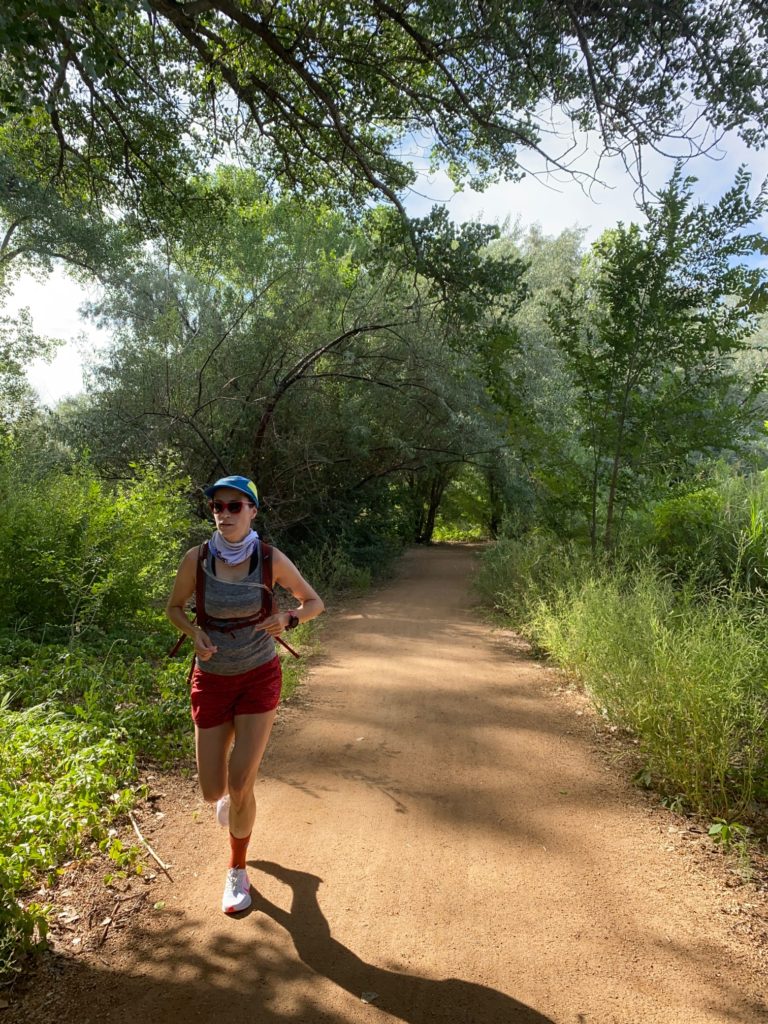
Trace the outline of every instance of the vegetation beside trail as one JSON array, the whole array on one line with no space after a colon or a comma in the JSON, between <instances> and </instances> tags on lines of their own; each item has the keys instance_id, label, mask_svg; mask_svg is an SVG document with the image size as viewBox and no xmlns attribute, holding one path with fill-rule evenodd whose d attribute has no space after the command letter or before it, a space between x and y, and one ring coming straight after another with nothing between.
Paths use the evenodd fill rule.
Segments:
<instances>
[{"instance_id":1,"label":"vegetation beside trail","mask_svg":"<svg viewBox=\"0 0 768 1024\"><path fill-rule=\"evenodd\" d=\"M110 486L84 461L34 476L26 459L6 458L0 469L5 502L0 512L0 548L5 564L25 567L8 578L0 603L15 626L0 635L0 976L18 971L24 952L39 944L46 934L46 903L65 862L102 852L113 865L106 878L143 870L139 849L122 844L111 825L147 792L141 780L148 768L187 763L194 756L187 684L191 647L187 642L176 659L166 657L177 635L161 610L183 547L208 535L208 527L194 518L186 494L190 484L167 467L137 467L132 481ZM353 564L345 550L326 547L314 553L305 550L304 568L326 596L369 585L372 568ZM284 657L284 697L289 698L299 683L305 663ZM314 629L309 623L292 634L292 643L306 651Z\"/></svg>"},{"instance_id":2,"label":"vegetation beside trail","mask_svg":"<svg viewBox=\"0 0 768 1024\"><path fill-rule=\"evenodd\" d=\"M768 516L768 476L764 473L751 480L726 477L708 487L661 502L634 523L634 539L627 535L624 549L595 560L585 545L540 531L519 539L502 539L485 553L477 584L486 601L506 616L558 665L582 682L600 712L613 724L628 729L637 740L642 763L636 781L659 790L670 805L729 822L764 822L768 793L768 631L764 611L767 584L765 523Z\"/></svg>"}]
</instances>

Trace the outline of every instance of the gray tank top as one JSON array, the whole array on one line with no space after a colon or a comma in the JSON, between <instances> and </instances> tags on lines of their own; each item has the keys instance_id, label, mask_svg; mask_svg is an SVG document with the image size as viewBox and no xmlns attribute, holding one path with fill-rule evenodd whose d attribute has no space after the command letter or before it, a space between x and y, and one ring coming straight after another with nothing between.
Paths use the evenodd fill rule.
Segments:
<instances>
[{"instance_id":1,"label":"gray tank top","mask_svg":"<svg viewBox=\"0 0 768 1024\"><path fill-rule=\"evenodd\" d=\"M213 558L209 550L204 567L205 613L208 620L207 632L213 644L218 647L218 651L207 661L196 660L200 671L223 675L237 675L270 661L275 657L276 651L274 639L257 624L234 630L226 630L226 621L253 616L260 611L266 594L262 584L261 542L257 540L258 560L254 571L240 581L227 581L215 576L213 570Z\"/></svg>"}]
</instances>

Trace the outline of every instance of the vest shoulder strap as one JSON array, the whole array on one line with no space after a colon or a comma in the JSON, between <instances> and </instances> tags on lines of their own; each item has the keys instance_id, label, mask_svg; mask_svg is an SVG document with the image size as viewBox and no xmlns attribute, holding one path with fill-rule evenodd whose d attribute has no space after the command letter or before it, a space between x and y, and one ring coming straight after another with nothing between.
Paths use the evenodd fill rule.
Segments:
<instances>
[{"instance_id":1,"label":"vest shoulder strap","mask_svg":"<svg viewBox=\"0 0 768 1024\"><path fill-rule=\"evenodd\" d=\"M258 564L259 558L259 545L257 544L254 548L250 556L249 567L249 575L253 574Z\"/></svg>"},{"instance_id":2,"label":"vest shoulder strap","mask_svg":"<svg viewBox=\"0 0 768 1024\"><path fill-rule=\"evenodd\" d=\"M208 553L208 542L206 541L199 546L196 574L195 599L196 620L201 629L205 630L207 627L207 617L205 611L205 577L204 568Z\"/></svg>"},{"instance_id":3,"label":"vest shoulder strap","mask_svg":"<svg viewBox=\"0 0 768 1024\"><path fill-rule=\"evenodd\" d=\"M273 550L271 546L262 540L260 544L262 560L262 584L266 589L263 607L267 617L273 614L274 599L273 590L273 567L272 558Z\"/></svg>"}]
</instances>

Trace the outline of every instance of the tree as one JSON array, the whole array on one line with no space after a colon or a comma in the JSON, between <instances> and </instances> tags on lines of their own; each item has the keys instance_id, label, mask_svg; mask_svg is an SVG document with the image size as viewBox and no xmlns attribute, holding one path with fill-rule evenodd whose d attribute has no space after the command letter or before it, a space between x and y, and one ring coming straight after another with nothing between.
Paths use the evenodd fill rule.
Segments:
<instances>
[{"instance_id":1,"label":"tree","mask_svg":"<svg viewBox=\"0 0 768 1024\"><path fill-rule=\"evenodd\" d=\"M578 129L597 129L607 152L627 154L637 147L681 135L695 151L711 141L706 130L737 129L750 145L766 139L765 92L768 63L765 8L747 0L731 0L715 5L677 0L609 5L577 0L526 0L520 3L426 0L339 0L272 5L258 0L151 0L85 4L77 0L7 0L0 18L0 109L15 131L22 131L44 111L57 153L56 182L85 174L91 196L137 210L146 197L181 190L190 171L227 151L249 158L283 189L357 205L376 190L402 211L400 192L413 178L413 170L396 148L405 139L422 132L433 161L446 166L455 181L521 175L527 154L541 152L549 167L567 168L568 148L551 136L549 112L562 110Z\"/></svg>"},{"instance_id":2,"label":"tree","mask_svg":"<svg viewBox=\"0 0 768 1024\"><path fill-rule=\"evenodd\" d=\"M201 204L202 221L189 223L185 238L165 247L170 263L151 252L138 272L110 283L93 313L113 334L114 346L92 373L89 404L67 409L61 423L72 443L86 436L95 462L110 476L128 476L131 464L171 448L190 477L200 480L244 470L260 481L274 524L283 527L339 514L352 522L394 484L443 472L470 459L487 458L500 444L498 428L485 426L496 408L494 366L516 340L507 321L522 296L522 262L516 252L492 260L483 255L496 229L453 225L442 212L413 225L421 255L403 241L395 211L373 209L363 227L324 207L287 198L270 202L257 175L221 167L212 178L198 181L200 191L212 188L213 202ZM402 504L416 514L405 483Z\"/></svg>"},{"instance_id":3,"label":"tree","mask_svg":"<svg viewBox=\"0 0 768 1024\"><path fill-rule=\"evenodd\" d=\"M87 177L72 171L63 183L57 176L58 152L47 125L47 114L28 117L25 131L20 131L13 121L0 125L0 215L2 219L2 235L0 239L0 283L11 284L22 268L33 274L49 273L55 261L62 261L73 274L82 278L106 277L112 267L122 263L143 238L134 217L118 217L115 210L105 210L90 197Z\"/></svg>"},{"instance_id":4,"label":"tree","mask_svg":"<svg viewBox=\"0 0 768 1024\"><path fill-rule=\"evenodd\" d=\"M580 450L574 434L578 422L573 385L563 357L555 345L548 321L548 308L554 294L579 270L583 231L569 228L556 237L545 236L537 224L525 229L519 224L503 227L501 237L488 248L490 260L516 255L526 265L522 282L525 292L522 303L518 297L506 313L516 344L506 347L492 368L496 382L493 392L501 417L500 425L508 447L505 456L483 466L485 489L482 503L484 510L483 526L494 536L501 528L521 534L531 522L535 506L537 519L567 534L569 525L580 512L571 486L572 462ZM503 306L508 298L502 294L495 300Z\"/></svg>"},{"instance_id":5,"label":"tree","mask_svg":"<svg viewBox=\"0 0 768 1024\"><path fill-rule=\"evenodd\" d=\"M591 544L613 545L617 503L648 491L651 480L681 466L692 452L733 445L749 412L749 394L763 386L760 380L745 388L734 367L734 356L748 347L760 311L766 308L766 269L743 261L756 251L768 253L768 239L745 231L768 207L767 185L751 200L749 173L740 169L733 186L713 208L692 201L695 179L683 176L679 167L655 205L646 207L647 225L621 225L604 233L593 246L580 275L574 277L551 304L550 323L576 387L582 420L581 443L589 454L591 466L588 488Z\"/></svg>"},{"instance_id":6,"label":"tree","mask_svg":"<svg viewBox=\"0 0 768 1024\"><path fill-rule=\"evenodd\" d=\"M25 375L25 366L38 357L49 358L56 343L52 340L35 335L28 310L22 310L16 317L0 316L0 442L4 435L8 435L23 409L31 409L34 404L34 395Z\"/></svg>"}]
</instances>

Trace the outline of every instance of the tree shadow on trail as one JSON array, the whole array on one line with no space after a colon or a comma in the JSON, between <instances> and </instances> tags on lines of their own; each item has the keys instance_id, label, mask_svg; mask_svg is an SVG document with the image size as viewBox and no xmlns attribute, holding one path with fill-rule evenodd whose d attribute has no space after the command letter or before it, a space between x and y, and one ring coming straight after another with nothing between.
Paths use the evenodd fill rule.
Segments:
<instances>
[{"instance_id":1,"label":"tree shadow on trail","mask_svg":"<svg viewBox=\"0 0 768 1024\"><path fill-rule=\"evenodd\" d=\"M334 938L317 900L317 892L322 879L309 873L289 869L270 861L257 860L249 862L257 869L287 884L292 890L291 910L285 911L254 890L253 910L266 914L290 934L299 958L316 973L325 977L359 1000L363 993L375 993L374 1005L386 1013L409 1024L431 1024L436 1021L457 1024L553 1024L551 1019L499 991L476 983L454 978L436 980L385 969L366 962Z\"/></svg>"}]
</instances>

